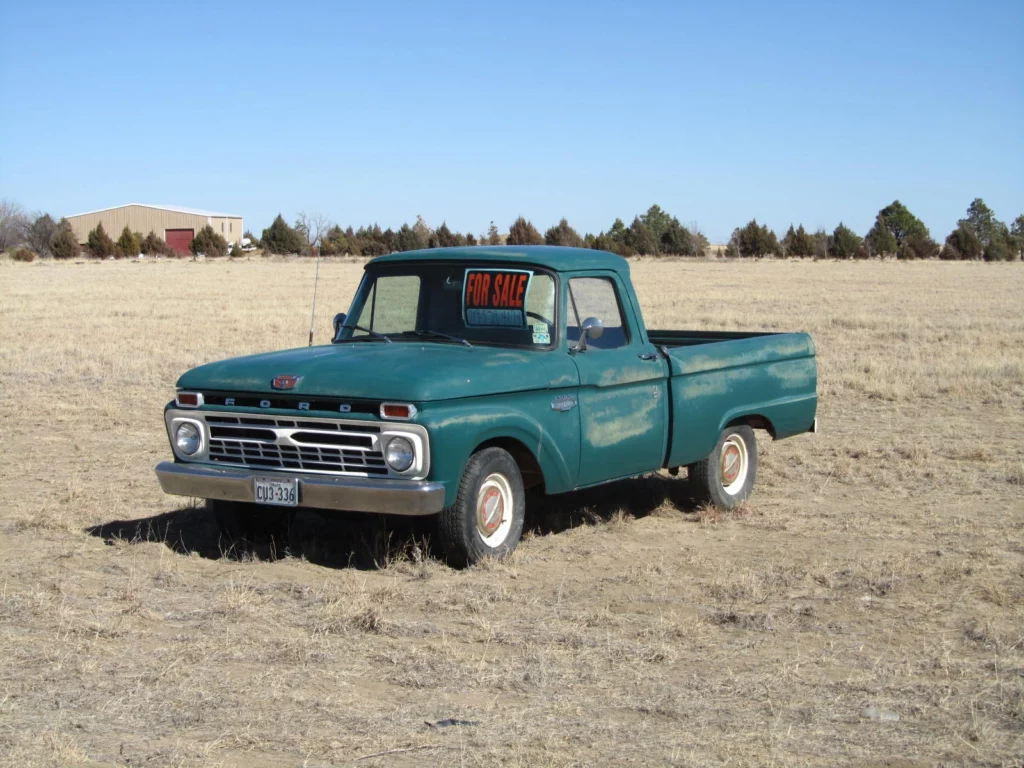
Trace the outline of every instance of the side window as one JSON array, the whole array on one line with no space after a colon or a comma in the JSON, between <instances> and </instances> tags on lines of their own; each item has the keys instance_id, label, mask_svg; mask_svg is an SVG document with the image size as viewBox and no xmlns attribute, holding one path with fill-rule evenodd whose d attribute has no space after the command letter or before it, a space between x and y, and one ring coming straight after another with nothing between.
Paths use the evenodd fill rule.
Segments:
<instances>
[{"instance_id":1,"label":"side window","mask_svg":"<svg viewBox=\"0 0 1024 768\"><path fill-rule=\"evenodd\" d=\"M580 324L589 317L598 317L602 322L605 330L599 339L588 339L587 347L594 349L610 349L624 346L629 343L614 283L610 278L599 277L591 278L572 278L568 284L569 302L567 321L567 336L570 343L575 344L580 338Z\"/></svg>"},{"instance_id":2,"label":"side window","mask_svg":"<svg viewBox=\"0 0 1024 768\"><path fill-rule=\"evenodd\" d=\"M553 324L555 315L555 284L551 275L535 273L532 279L526 302L526 309L528 314L527 322L531 327L540 323L545 323L549 334L555 333Z\"/></svg>"},{"instance_id":3,"label":"side window","mask_svg":"<svg viewBox=\"0 0 1024 768\"><path fill-rule=\"evenodd\" d=\"M385 334L417 329L417 319L420 295L420 277L415 275L380 276L375 282L360 313L360 317L356 324ZM355 331L352 335L366 335L361 331Z\"/></svg>"}]
</instances>

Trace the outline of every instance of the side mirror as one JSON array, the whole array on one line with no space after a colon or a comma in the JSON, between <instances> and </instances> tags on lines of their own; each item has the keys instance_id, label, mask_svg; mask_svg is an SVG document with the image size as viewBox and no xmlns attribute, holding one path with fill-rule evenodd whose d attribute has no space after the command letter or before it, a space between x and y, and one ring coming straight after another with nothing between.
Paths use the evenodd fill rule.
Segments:
<instances>
[{"instance_id":1,"label":"side mirror","mask_svg":"<svg viewBox=\"0 0 1024 768\"><path fill-rule=\"evenodd\" d=\"M599 339L603 334L604 328L603 323L598 317L588 317L582 323L580 331L580 338L575 349L577 351L585 351L587 346L586 342L588 338L593 339Z\"/></svg>"},{"instance_id":2,"label":"side mirror","mask_svg":"<svg viewBox=\"0 0 1024 768\"><path fill-rule=\"evenodd\" d=\"M333 341L337 341L342 326L345 322L347 318L347 314L342 312L335 315L333 320L334 334Z\"/></svg>"}]
</instances>

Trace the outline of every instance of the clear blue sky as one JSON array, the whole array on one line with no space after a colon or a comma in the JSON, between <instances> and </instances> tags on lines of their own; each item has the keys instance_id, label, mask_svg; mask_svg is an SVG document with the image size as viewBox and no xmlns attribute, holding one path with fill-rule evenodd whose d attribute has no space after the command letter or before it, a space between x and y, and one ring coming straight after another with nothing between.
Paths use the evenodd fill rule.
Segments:
<instances>
[{"instance_id":1,"label":"clear blue sky","mask_svg":"<svg viewBox=\"0 0 1024 768\"><path fill-rule=\"evenodd\" d=\"M521 213L543 230L565 215L581 232L607 229L617 215L628 221L655 202L719 242L753 216L781 231L792 222L832 229L841 219L863 234L879 209L898 197L942 239L975 196L982 196L1003 221L1024 213L1024 2L685 3L679 2L354 3L0 2L2 115L0 122L0 195L58 216L137 200L240 213L257 236L277 212L322 211L343 225L376 222L393 228L421 213L430 224L481 233L493 219L503 231Z\"/></svg>"}]
</instances>

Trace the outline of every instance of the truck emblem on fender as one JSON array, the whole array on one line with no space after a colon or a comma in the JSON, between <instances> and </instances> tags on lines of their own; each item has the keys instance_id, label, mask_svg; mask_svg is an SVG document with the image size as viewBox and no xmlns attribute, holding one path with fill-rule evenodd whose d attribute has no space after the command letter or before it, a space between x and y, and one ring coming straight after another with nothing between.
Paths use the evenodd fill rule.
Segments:
<instances>
[{"instance_id":1,"label":"truck emblem on fender","mask_svg":"<svg viewBox=\"0 0 1024 768\"><path fill-rule=\"evenodd\" d=\"M272 381L271 384L274 389L283 390L291 390L302 380L302 376L298 376L287 374L277 375Z\"/></svg>"},{"instance_id":2,"label":"truck emblem on fender","mask_svg":"<svg viewBox=\"0 0 1024 768\"><path fill-rule=\"evenodd\" d=\"M573 396L566 395L555 397L551 402L551 408L556 411L567 411L577 407L577 399Z\"/></svg>"}]
</instances>

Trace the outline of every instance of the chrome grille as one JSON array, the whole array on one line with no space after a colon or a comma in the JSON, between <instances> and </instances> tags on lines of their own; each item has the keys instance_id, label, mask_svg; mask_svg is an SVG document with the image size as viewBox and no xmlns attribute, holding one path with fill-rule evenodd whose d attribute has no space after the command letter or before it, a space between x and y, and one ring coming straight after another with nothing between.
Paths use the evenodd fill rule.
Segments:
<instances>
[{"instance_id":1,"label":"chrome grille","mask_svg":"<svg viewBox=\"0 0 1024 768\"><path fill-rule=\"evenodd\" d=\"M389 475L379 443L380 426L343 422L265 417L205 415L209 436L208 456L211 462L258 468L368 475Z\"/></svg>"}]
</instances>

